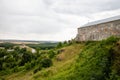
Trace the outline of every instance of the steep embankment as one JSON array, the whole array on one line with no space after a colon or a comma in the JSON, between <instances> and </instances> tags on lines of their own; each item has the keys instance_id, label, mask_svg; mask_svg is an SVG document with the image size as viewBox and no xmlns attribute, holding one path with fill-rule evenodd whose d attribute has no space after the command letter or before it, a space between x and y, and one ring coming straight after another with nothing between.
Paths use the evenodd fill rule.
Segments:
<instances>
[{"instance_id":1,"label":"steep embankment","mask_svg":"<svg viewBox=\"0 0 120 80\"><path fill-rule=\"evenodd\" d=\"M75 59L76 59L79 53L82 49L83 48L83 44L74 44L72 45L67 47L61 48L61 53L58 55L56 57L53 61L54 62L52 67L49 68L41 71L34 75L33 78L34 80L38 79L36 80L47 80L52 78L50 77L57 75L55 74L63 73L67 70L69 70L73 64L74 62L75 64Z\"/></svg>"},{"instance_id":2,"label":"steep embankment","mask_svg":"<svg viewBox=\"0 0 120 80\"><path fill-rule=\"evenodd\" d=\"M70 67L70 69L63 72L61 72L58 74L57 74L49 79L47 80L120 80L120 45L119 41L120 39L112 37L111 37L106 40L105 40L98 42L92 42L86 43L86 45L84 49L80 52L79 56L73 66Z\"/></svg>"},{"instance_id":3,"label":"steep embankment","mask_svg":"<svg viewBox=\"0 0 120 80\"><path fill-rule=\"evenodd\" d=\"M61 48L60 50L60 54L59 54L54 58L53 59L53 66L50 67L46 69L42 69L42 70L34 74L32 70L27 72L22 72L16 73L6 77L7 80L120 80L120 39L113 37L111 37L106 40L101 41L97 42L93 42L79 43L75 43L69 46Z\"/></svg>"},{"instance_id":4,"label":"steep embankment","mask_svg":"<svg viewBox=\"0 0 120 80\"><path fill-rule=\"evenodd\" d=\"M79 53L82 49L84 46L84 44L75 44L77 43L73 44L69 46L58 49L60 53L54 58L53 58L52 62L53 60L53 66L50 67L46 69L42 69L42 70L34 74L33 71L35 69L28 71L23 71L16 73L14 73L11 75L6 76L6 80L46 80L51 78L51 76L56 76L54 75L61 73L59 72L63 72L67 70L68 69L69 71L70 65L71 67L74 62L75 64L75 60Z\"/></svg>"}]
</instances>

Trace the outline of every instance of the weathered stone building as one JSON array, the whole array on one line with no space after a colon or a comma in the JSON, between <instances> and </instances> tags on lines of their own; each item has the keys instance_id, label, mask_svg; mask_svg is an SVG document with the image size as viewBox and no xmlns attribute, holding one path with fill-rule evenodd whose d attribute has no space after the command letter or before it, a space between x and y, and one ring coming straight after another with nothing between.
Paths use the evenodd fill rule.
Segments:
<instances>
[{"instance_id":1,"label":"weathered stone building","mask_svg":"<svg viewBox=\"0 0 120 80\"><path fill-rule=\"evenodd\" d=\"M105 39L113 35L114 36L119 36L120 38L120 15L118 16L117 16L109 18L102 20L97 21L86 24L83 26L79 28L78 29L78 33L75 39L77 40L75 41L96 41L100 40Z\"/></svg>"}]
</instances>

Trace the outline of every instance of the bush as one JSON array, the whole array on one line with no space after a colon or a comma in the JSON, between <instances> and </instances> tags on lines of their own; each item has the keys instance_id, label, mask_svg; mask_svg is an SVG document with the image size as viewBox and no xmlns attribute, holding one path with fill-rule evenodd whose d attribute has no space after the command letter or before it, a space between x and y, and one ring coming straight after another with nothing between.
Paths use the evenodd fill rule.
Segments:
<instances>
[{"instance_id":1,"label":"bush","mask_svg":"<svg viewBox=\"0 0 120 80\"><path fill-rule=\"evenodd\" d=\"M57 48L61 48L63 46L62 43L63 42L59 42L57 46Z\"/></svg>"},{"instance_id":2,"label":"bush","mask_svg":"<svg viewBox=\"0 0 120 80\"><path fill-rule=\"evenodd\" d=\"M29 63L25 63L25 68L26 70L30 70L31 68L31 63L27 62Z\"/></svg>"},{"instance_id":3,"label":"bush","mask_svg":"<svg viewBox=\"0 0 120 80\"><path fill-rule=\"evenodd\" d=\"M42 66L40 64L39 67L36 68L33 72L34 74L41 70L42 68Z\"/></svg>"},{"instance_id":4,"label":"bush","mask_svg":"<svg viewBox=\"0 0 120 80\"><path fill-rule=\"evenodd\" d=\"M43 58L45 59L42 59L40 63L42 66L42 67L46 68L52 66L52 60L48 58Z\"/></svg>"},{"instance_id":5,"label":"bush","mask_svg":"<svg viewBox=\"0 0 120 80\"><path fill-rule=\"evenodd\" d=\"M1 79L0 77L0 80L4 80L6 79L2 77Z\"/></svg>"},{"instance_id":6,"label":"bush","mask_svg":"<svg viewBox=\"0 0 120 80\"><path fill-rule=\"evenodd\" d=\"M15 72L18 72L19 71L19 67L17 66L13 68L14 73Z\"/></svg>"},{"instance_id":7,"label":"bush","mask_svg":"<svg viewBox=\"0 0 120 80\"><path fill-rule=\"evenodd\" d=\"M120 39L114 36L112 36L107 39L105 40L102 40L101 44L108 45L110 45L118 41Z\"/></svg>"},{"instance_id":8,"label":"bush","mask_svg":"<svg viewBox=\"0 0 120 80\"><path fill-rule=\"evenodd\" d=\"M117 57L112 57L114 56L109 52L111 52L111 48L115 46L114 44L118 41L118 38L114 37L111 37L106 40L104 40L97 42L92 42L88 41L86 44L85 48L83 49L79 55L79 56L76 61L76 63L72 66L70 70L68 70L65 74L65 70L64 72L62 72L53 78L49 80L119 80L120 78L119 74L118 74L120 72L120 68L119 65L120 59L117 52L119 52L119 49L118 48L114 49L118 51L114 53L117 53ZM111 74L112 68L114 68L114 70L118 72L118 73L115 73L117 72ZM114 58L117 60L115 62L112 61L113 59ZM111 68L111 62L116 65L113 65ZM115 64L116 63L118 64Z\"/></svg>"},{"instance_id":9,"label":"bush","mask_svg":"<svg viewBox=\"0 0 120 80\"><path fill-rule=\"evenodd\" d=\"M55 56L55 52L52 50L51 50L48 52L49 58L53 58Z\"/></svg>"}]
</instances>

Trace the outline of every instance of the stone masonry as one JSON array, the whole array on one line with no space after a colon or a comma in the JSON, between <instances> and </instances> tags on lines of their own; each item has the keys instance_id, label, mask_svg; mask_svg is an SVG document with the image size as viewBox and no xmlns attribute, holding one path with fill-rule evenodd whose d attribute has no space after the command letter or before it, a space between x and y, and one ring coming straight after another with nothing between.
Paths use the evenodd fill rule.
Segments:
<instances>
[{"instance_id":1,"label":"stone masonry","mask_svg":"<svg viewBox=\"0 0 120 80\"><path fill-rule=\"evenodd\" d=\"M100 23L91 25L89 25L82 27L78 28L78 33L75 39L77 41L97 41L108 38L108 37L112 36L116 36L120 37L120 19L115 20L111 21L106 22L108 21Z\"/></svg>"}]
</instances>

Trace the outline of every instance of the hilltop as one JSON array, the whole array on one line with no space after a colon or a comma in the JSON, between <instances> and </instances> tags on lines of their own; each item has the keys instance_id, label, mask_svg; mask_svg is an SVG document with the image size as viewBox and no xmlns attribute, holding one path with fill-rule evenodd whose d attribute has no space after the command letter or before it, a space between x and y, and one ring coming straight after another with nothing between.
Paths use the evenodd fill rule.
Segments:
<instances>
[{"instance_id":1,"label":"hilltop","mask_svg":"<svg viewBox=\"0 0 120 80\"><path fill-rule=\"evenodd\" d=\"M43 53L47 53L42 55L46 56L52 60L52 64L47 67L44 67L40 69L35 72L39 65L38 65L37 63L35 67L28 69L25 67L19 71L13 72L9 74L1 76L2 78L0 79L11 80L119 80L120 78L120 64L119 66L120 60L120 39L115 37L111 37L107 39L100 41L91 41L83 42L79 43L73 42L69 44L65 42L65 43L58 45L64 45L62 46L58 46L57 48L50 50L43 50ZM40 59L34 59L37 60L43 60L39 57L36 57ZM51 52L52 54L54 53L54 55L51 56L53 57L50 57ZM39 63L39 64L43 64L44 63ZM68 45L65 45L66 44Z\"/></svg>"}]
</instances>

